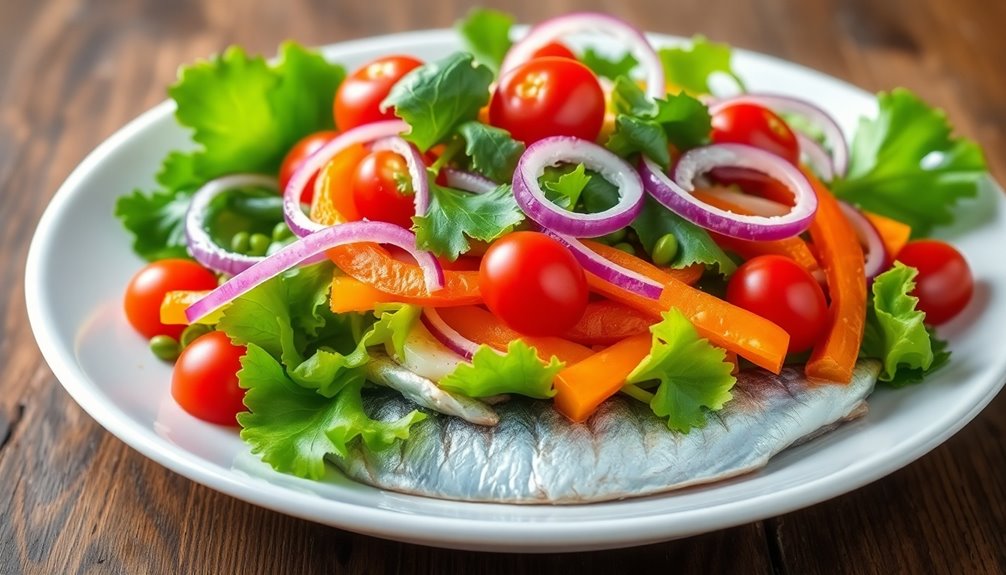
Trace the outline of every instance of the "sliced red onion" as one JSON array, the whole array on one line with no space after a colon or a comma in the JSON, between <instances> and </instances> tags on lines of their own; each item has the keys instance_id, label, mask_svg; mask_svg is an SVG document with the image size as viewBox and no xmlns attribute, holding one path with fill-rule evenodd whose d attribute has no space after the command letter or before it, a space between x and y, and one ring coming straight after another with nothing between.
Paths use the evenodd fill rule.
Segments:
<instances>
[{"instance_id":1,"label":"sliced red onion","mask_svg":"<svg viewBox=\"0 0 1006 575\"><path fill-rule=\"evenodd\" d=\"M796 133L796 137L805 160L814 172L824 181L830 181L834 180L835 174L832 159L822 145L815 140L802 133Z\"/></svg>"},{"instance_id":2,"label":"sliced red onion","mask_svg":"<svg viewBox=\"0 0 1006 575\"><path fill-rule=\"evenodd\" d=\"M275 178L257 174L235 174L212 180L200 188L193 196L185 218L185 230L189 252L197 262L209 269L228 275L236 275L265 258L232 252L219 246L211 237L207 229L206 219L209 214L209 206L213 199L225 192L244 187L256 187L271 190L279 189Z\"/></svg>"},{"instance_id":3,"label":"sliced red onion","mask_svg":"<svg viewBox=\"0 0 1006 575\"><path fill-rule=\"evenodd\" d=\"M744 193L727 188L717 187L703 190L705 194L719 198L729 203L743 208L752 214L763 216L781 216L786 214L792 209L788 206L762 197Z\"/></svg>"},{"instance_id":4,"label":"sliced red onion","mask_svg":"<svg viewBox=\"0 0 1006 575\"><path fill-rule=\"evenodd\" d=\"M408 129L408 125L400 120L390 120L363 125L349 130L341 134L310 156L293 175L284 191L283 202L284 217L291 231L300 238L327 227L311 220L303 211L301 201L303 189L313 176L340 152L353 145L368 143L378 139L396 136Z\"/></svg>"},{"instance_id":5,"label":"sliced red onion","mask_svg":"<svg viewBox=\"0 0 1006 575\"><path fill-rule=\"evenodd\" d=\"M778 113L799 115L820 129L831 152L830 162L833 166L832 175L842 177L847 173L849 154L847 140L837 122L825 111L816 105L805 100L785 95L748 93L731 98L718 101L710 107L710 113L715 114L725 106L741 103L748 103L766 107ZM817 151L808 149L805 144L813 139L805 138L800 143L802 151L814 162ZM823 178L824 173L819 172Z\"/></svg>"},{"instance_id":6,"label":"sliced red onion","mask_svg":"<svg viewBox=\"0 0 1006 575\"><path fill-rule=\"evenodd\" d=\"M185 313L190 322L194 322L272 278L316 255L338 246L364 242L394 245L410 253L423 270L428 291L434 292L444 285L444 274L439 262L431 253L416 249L414 234L397 225L383 222L362 221L345 223L328 227L298 240L238 274L187 308Z\"/></svg>"},{"instance_id":7,"label":"sliced red onion","mask_svg":"<svg viewBox=\"0 0 1006 575\"><path fill-rule=\"evenodd\" d=\"M888 260L888 256L885 245L879 232L869 219L864 216L859 210L843 201L839 201L840 208L854 229L858 239L865 250L864 271L868 284L883 271Z\"/></svg>"},{"instance_id":8,"label":"sliced red onion","mask_svg":"<svg viewBox=\"0 0 1006 575\"><path fill-rule=\"evenodd\" d=\"M425 163L421 154L415 146L398 136L381 139L373 144L373 150L387 150L402 156L406 163L411 180L414 194L415 216L424 216L428 211L430 200L429 182Z\"/></svg>"},{"instance_id":9,"label":"sliced red onion","mask_svg":"<svg viewBox=\"0 0 1006 575\"><path fill-rule=\"evenodd\" d=\"M595 252L575 238L559 234L547 230L544 232L566 246L580 263L584 270L598 276L603 280L641 296L651 299L658 300L665 286L646 276L618 265Z\"/></svg>"},{"instance_id":10,"label":"sliced red onion","mask_svg":"<svg viewBox=\"0 0 1006 575\"><path fill-rule=\"evenodd\" d=\"M557 17L542 22L532 27L523 39L510 48L505 57L501 67L501 75L531 59L534 53L549 43L577 33L600 33L613 38L623 44L643 67L646 73L646 94L653 98L663 97L666 93L664 70L659 57L642 32L622 20L606 14L586 12L580 12Z\"/></svg>"},{"instance_id":11,"label":"sliced red onion","mask_svg":"<svg viewBox=\"0 0 1006 575\"><path fill-rule=\"evenodd\" d=\"M500 185L477 173L464 171L451 168L446 168L442 171L445 175L447 184L450 187L476 194L482 194L490 192L496 189Z\"/></svg>"},{"instance_id":12,"label":"sliced red onion","mask_svg":"<svg viewBox=\"0 0 1006 575\"><path fill-rule=\"evenodd\" d=\"M627 227L641 211L643 204L643 187L638 173L626 162L605 148L587 140L564 136L556 136L539 140L527 148L520 158L514 174L513 191L517 203L528 216L543 227L560 234L576 237L597 237ZM554 166L561 163L582 164L595 171L619 189L619 200L616 205L602 212L586 214L567 210L553 203L547 198L538 181L547 167Z\"/></svg>"},{"instance_id":13,"label":"sliced red onion","mask_svg":"<svg viewBox=\"0 0 1006 575\"><path fill-rule=\"evenodd\" d=\"M421 320L423 324L435 338L452 351L463 357L467 360L471 360L480 345L466 338L447 324L434 308L427 307L422 310Z\"/></svg>"},{"instance_id":14,"label":"sliced red onion","mask_svg":"<svg viewBox=\"0 0 1006 575\"><path fill-rule=\"evenodd\" d=\"M817 209L817 198L805 176L795 167L779 156L754 147L737 144L716 144L689 150L679 159L675 167L673 180L668 177L657 164L644 156L640 164L640 170L646 190L660 203L683 218L704 228L732 237L754 241L776 240L796 236L808 228ZM700 201L692 195L696 178L718 167L734 167L754 170L773 178L790 190L794 199L794 206L786 215L771 217L735 214Z\"/></svg>"}]
</instances>

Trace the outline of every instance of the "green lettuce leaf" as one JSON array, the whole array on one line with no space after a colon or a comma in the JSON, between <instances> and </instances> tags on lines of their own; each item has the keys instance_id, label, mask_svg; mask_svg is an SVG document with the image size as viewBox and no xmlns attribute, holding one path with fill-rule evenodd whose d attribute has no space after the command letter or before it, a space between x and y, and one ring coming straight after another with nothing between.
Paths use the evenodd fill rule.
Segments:
<instances>
[{"instance_id":1,"label":"green lettuce leaf","mask_svg":"<svg viewBox=\"0 0 1006 575\"><path fill-rule=\"evenodd\" d=\"M520 156L525 148L523 144L513 139L507 131L499 128L487 125L477 121L472 121L461 125L457 130L465 142L465 154L470 158L472 168L488 178L496 182L508 182L512 180L513 171Z\"/></svg>"},{"instance_id":2,"label":"green lettuce leaf","mask_svg":"<svg viewBox=\"0 0 1006 575\"><path fill-rule=\"evenodd\" d=\"M132 194L119 197L116 203L114 212L133 237L132 250L146 260L151 261L168 258L189 258L184 227L184 220L192 195L192 191L178 191L162 190L147 194L139 190L134 190Z\"/></svg>"},{"instance_id":3,"label":"green lettuce leaf","mask_svg":"<svg viewBox=\"0 0 1006 575\"><path fill-rule=\"evenodd\" d=\"M512 340L506 353L502 354L486 345L481 345L474 355L471 364L461 364L455 371L440 382L439 386L447 390L473 397L484 397L502 394L516 394L542 399L553 397L556 393L553 384L554 377L565 365L554 356L546 366L540 362L534 348L519 340Z\"/></svg>"},{"instance_id":4,"label":"green lettuce leaf","mask_svg":"<svg viewBox=\"0 0 1006 575\"><path fill-rule=\"evenodd\" d=\"M638 64L636 58L629 52L624 53L619 59L612 59L598 52L592 48L588 47L579 58L581 62L593 71L596 75L608 78L612 80L616 80L621 77L628 77Z\"/></svg>"},{"instance_id":5,"label":"green lettuce leaf","mask_svg":"<svg viewBox=\"0 0 1006 575\"><path fill-rule=\"evenodd\" d=\"M630 385L655 380L660 382L656 392L650 402L651 409L661 418L667 418L667 425L671 429L686 433L694 427L702 427L706 424L708 411L718 411L732 398L731 389L737 380L732 374L733 364L727 360L725 351L712 345L706 340L699 337L694 327L680 311L674 308L662 314L662 322L652 326L653 340L651 351L630 374L626 380Z\"/></svg>"},{"instance_id":6,"label":"green lettuce leaf","mask_svg":"<svg viewBox=\"0 0 1006 575\"><path fill-rule=\"evenodd\" d=\"M658 54L665 70L665 81L694 95L711 94L710 79L715 73L723 73L733 79L741 90L744 91L744 83L733 69L731 63L732 55L730 45L710 42L703 35L694 36L689 46L660 48Z\"/></svg>"},{"instance_id":7,"label":"green lettuce leaf","mask_svg":"<svg viewBox=\"0 0 1006 575\"><path fill-rule=\"evenodd\" d=\"M833 192L839 197L869 210L901 221L911 226L914 237L927 236L934 226L950 224L953 218L951 208L961 198L975 196L987 169L981 150L973 140L952 135L952 128L942 110L931 108L910 91L897 88L891 92L878 94L879 114L875 119L861 119L853 141L848 175L833 182Z\"/></svg>"},{"instance_id":8,"label":"green lettuce leaf","mask_svg":"<svg viewBox=\"0 0 1006 575\"><path fill-rule=\"evenodd\" d=\"M644 248L650 253L658 239L668 233L674 234L678 241L679 246L678 253L670 266L680 268L697 263L701 263L727 277L735 271L736 265L722 249L716 244L705 230L685 220L668 210L651 198L647 198L641 213L631 225L636 232Z\"/></svg>"},{"instance_id":9,"label":"green lettuce leaf","mask_svg":"<svg viewBox=\"0 0 1006 575\"><path fill-rule=\"evenodd\" d=\"M474 55L476 60L491 69L494 73L498 73L504 58L512 43L509 36L510 30L514 23L513 17L506 13L494 10L482 8L473 8L464 19L456 23L455 27L461 36L466 49Z\"/></svg>"},{"instance_id":10,"label":"green lettuce leaf","mask_svg":"<svg viewBox=\"0 0 1006 575\"><path fill-rule=\"evenodd\" d=\"M334 454L344 458L348 456L348 446L355 438L360 438L368 450L377 451L391 447L396 441L408 439L413 425L427 418L425 413L414 410L398 419L391 421L374 420L367 415L363 408L361 393L361 384L348 388L339 395L333 407L334 416L334 425L325 433L334 447Z\"/></svg>"},{"instance_id":11,"label":"green lettuce leaf","mask_svg":"<svg viewBox=\"0 0 1006 575\"><path fill-rule=\"evenodd\" d=\"M490 95L489 87L494 77L493 72L486 66L476 63L470 53L459 52L412 70L396 84L381 105L385 108L394 107L396 115L410 125L410 131L403 136L424 151L453 134L462 123L476 120L480 109L488 103Z\"/></svg>"},{"instance_id":12,"label":"green lettuce leaf","mask_svg":"<svg viewBox=\"0 0 1006 575\"><path fill-rule=\"evenodd\" d=\"M470 249L469 238L485 241L491 241L510 231L523 220L523 213L517 205L510 186L505 184L486 194L471 194L440 186L430 182L431 201L427 214L413 218L418 248L431 251L440 256L453 260Z\"/></svg>"}]
</instances>

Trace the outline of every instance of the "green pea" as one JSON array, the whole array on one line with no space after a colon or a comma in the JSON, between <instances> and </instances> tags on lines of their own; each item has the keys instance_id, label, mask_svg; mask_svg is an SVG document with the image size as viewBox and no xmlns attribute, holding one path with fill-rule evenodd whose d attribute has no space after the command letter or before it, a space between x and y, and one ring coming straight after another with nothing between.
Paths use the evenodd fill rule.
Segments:
<instances>
[{"instance_id":1,"label":"green pea","mask_svg":"<svg viewBox=\"0 0 1006 575\"><path fill-rule=\"evenodd\" d=\"M199 337L214 330L213 328L205 324L194 323L186 327L182 333L180 338L180 342L183 349L187 347Z\"/></svg>"},{"instance_id":2,"label":"green pea","mask_svg":"<svg viewBox=\"0 0 1006 575\"><path fill-rule=\"evenodd\" d=\"M614 248L624 252L631 255L635 255L635 248L631 244L624 242L618 243L613 246Z\"/></svg>"},{"instance_id":3,"label":"green pea","mask_svg":"<svg viewBox=\"0 0 1006 575\"><path fill-rule=\"evenodd\" d=\"M234 234L231 239L230 246L232 252L244 254L249 250L250 244L250 235L246 232L242 231Z\"/></svg>"},{"instance_id":4,"label":"green pea","mask_svg":"<svg viewBox=\"0 0 1006 575\"><path fill-rule=\"evenodd\" d=\"M262 256L266 254L271 243L270 237L264 234L256 233L251 235L249 242L249 247L248 254L254 256Z\"/></svg>"},{"instance_id":5,"label":"green pea","mask_svg":"<svg viewBox=\"0 0 1006 575\"><path fill-rule=\"evenodd\" d=\"M678 240L674 234L669 233L660 237L654 245L651 255L652 260L656 265L663 266L669 265L676 257L679 247Z\"/></svg>"},{"instance_id":6,"label":"green pea","mask_svg":"<svg viewBox=\"0 0 1006 575\"><path fill-rule=\"evenodd\" d=\"M152 338L149 343L150 350L156 357L164 361L171 362L175 361L178 357L180 353L180 347L178 341L169 336L163 335L159 335Z\"/></svg>"},{"instance_id":7,"label":"green pea","mask_svg":"<svg viewBox=\"0 0 1006 575\"><path fill-rule=\"evenodd\" d=\"M627 229L623 228L610 233L600 236L597 240L609 245L613 245L623 241L627 235L626 230Z\"/></svg>"},{"instance_id":8,"label":"green pea","mask_svg":"<svg viewBox=\"0 0 1006 575\"><path fill-rule=\"evenodd\" d=\"M288 226L283 222L278 222L273 229L271 236L274 242L281 242L291 237L292 233Z\"/></svg>"}]
</instances>

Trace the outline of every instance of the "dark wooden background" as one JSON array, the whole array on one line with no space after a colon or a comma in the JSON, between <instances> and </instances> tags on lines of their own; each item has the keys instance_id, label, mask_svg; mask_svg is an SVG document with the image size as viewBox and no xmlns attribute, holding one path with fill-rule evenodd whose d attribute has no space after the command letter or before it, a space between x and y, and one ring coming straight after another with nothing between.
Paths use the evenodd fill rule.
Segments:
<instances>
[{"instance_id":1,"label":"dark wooden background","mask_svg":"<svg viewBox=\"0 0 1006 575\"><path fill-rule=\"evenodd\" d=\"M916 463L852 494L789 515L689 539L627 550L546 556L484 554L433 549L379 540L309 523L248 505L198 485L147 460L104 431L75 405L42 361L25 317L22 270L29 240L48 199L74 166L112 131L162 99L179 65L237 43L270 55L286 37L317 45L376 34L448 26L468 9L468 3L439 0L421 2L300 0L231 0L215 2L140 0L0 0L0 573L36 572L311 573L449 572L454 573L622 572L628 569L680 573L1002 573L1006 569L1006 396L1001 396L961 433ZM655 31L684 35L696 33L807 65L874 91L904 85L946 109L959 129L984 145L994 175L1006 179L1006 2L999 0L722 0L633 1L537 0L506 7L525 22L575 9L604 9Z\"/></svg>"}]
</instances>

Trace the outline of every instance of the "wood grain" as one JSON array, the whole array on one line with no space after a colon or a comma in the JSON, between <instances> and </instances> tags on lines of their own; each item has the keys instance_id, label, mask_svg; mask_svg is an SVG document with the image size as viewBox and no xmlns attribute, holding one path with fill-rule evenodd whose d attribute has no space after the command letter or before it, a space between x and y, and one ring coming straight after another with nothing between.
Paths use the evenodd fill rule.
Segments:
<instances>
[{"instance_id":1,"label":"wood grain","mask_svg":"<svg viewBox=\"0 0 1006 575\"><path fill-rule=\"evenodd\" d=\"M179 1L13 0L0 3L0 265L0 435L0 572L203 573L375 573L384 572L539 573L559 570L603 573L633 570L690 573L831 573L1006 572L1006 398L1000 397L960 434L916 463L852 494L779 518L688 539L634 549L563 555L527 556L457 552L384 541L298 520L248 505L195 484L147 460L98 427L61 389L35 348L24 310L23 266L31 234L51 194L84 155L125 122L161 100L179 65L236 43L270 54L285 37L316 45L403 30L449 26L471 3L443 0L422 3L231 0L208 2ZM1006 54L1006 3L983 0L874 2L870 0L691 0L675 2L554 0L547 2L492 3L529 22L576 8L606 10L653 30L682 35L702 32L713 38L801 63L875 91L903 84L946 109L962 133L977 139L986 150L993 174L1006 178L1006 87L1002 67Z\"/></svg>"}]
</instances>

